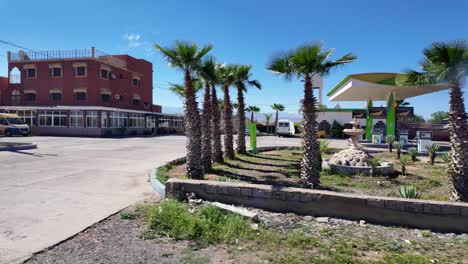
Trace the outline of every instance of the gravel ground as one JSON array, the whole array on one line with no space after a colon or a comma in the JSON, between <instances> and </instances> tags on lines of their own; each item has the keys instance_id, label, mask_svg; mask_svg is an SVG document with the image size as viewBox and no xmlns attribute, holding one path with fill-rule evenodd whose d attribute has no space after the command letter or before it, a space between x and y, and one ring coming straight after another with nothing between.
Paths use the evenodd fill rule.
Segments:
<instances>
[{"instance_id":1,"label":"gravel ground","mask_svg":"<svg viewBox=\"0 0 468 264\"><path fill-rule=\"evenodd\" d=\"M196 251L190 250L190 243L185 241L175 241L157 235L149 234L143 219L122 219L122 213L118 213L93 226L72 238L56 246L37 254L27 261L28 264L63 263L175 263L267 263L266 259L276 253L248 250L242 245L220 245L216 247L212 246ZM265 226L279 232L300 231L317 238L321 244L328 244L343 240L350 240L357 245L355 250L359 250L362 258L368 260L378 259L382 252L395 252L429 256L432 263L468 263L468 234L445 234L432 232L427 230L409 229L368 224L363 221L353 221L324 217L301 216L293 214L274 213L252 208L247 208L251 211L257 213L259 219ZM132 212L134 208L130 207L123 212ZM153 239L146 239L150 235Z\"/></svg>"}]
</instances>

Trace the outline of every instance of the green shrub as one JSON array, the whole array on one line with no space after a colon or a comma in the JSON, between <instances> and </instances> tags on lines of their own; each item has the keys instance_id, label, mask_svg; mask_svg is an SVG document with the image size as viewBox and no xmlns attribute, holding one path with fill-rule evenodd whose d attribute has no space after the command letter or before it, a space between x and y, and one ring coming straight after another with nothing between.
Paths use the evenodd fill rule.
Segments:
<instances>
[{"instance_id":1,"label":"green shrub","mask_svg":"<svg viewBox=\"0 0 468 264\"><path fill-rule=\"evenodd\" d=\"M421 196L422 195L418 188L415 187L411 185L403 185L398 189L399 193L402 198L415 199L419 199Z\"/></svg>"},{"instance_id":2,"label":"green shrub","mask_svg":"<svg viewBox=\"0 0 468 264\"><path fill-rule=\"evenodd\" d=\"M320 151L322 155L327 154L330 152L330 148L329 146L330 142L327 140L321 140L319 141L320 147Z\"/></svg>"},{"instance_id":3,"label":"green shrub","mask_svg":"<svg viewBox=\"0 0 468 264\"><path fill-rule=\"evenodd\" d=\"M163 184L165 184L170 178L168 172L174 168L174 165L170 165L168 164L157 168L156 172L156 176L157 180Z\"/></svg>"},{"instance_id":4,"label":"green shrub","mask_svg":"<svg viewBox=\"0 0 468 264\"><path fill-rule=\"evenodd\" d=\"M449 152L445 152L441 154L440 157L444 162L449 163L451 158L450 159L450 154Z\"/></svg>"},{"instance_id":5,"label":"green shrub","mask_svg":"<svg viewBox=\"0 0 468 264\"><path fill-rule=\"evenodd\" d=\"M386 142L388 146L389 152L392 152L393 148L393 145L395 141L395 137L393 135L389 135L387 136L386 137Z\"/></svg>"},{"instance_id":6,"label":"green shrub","mask_svg":"<svg viewBox=\"0 0 468 264\"><path fill-rule=\"evenodd\" d=\"M167 236L177 240L193 240L202 245L218 243L231 243L238 239L245 237L249 234L250 228L250 223L242 218L242 217L232 213L225 214L218 208L211 205L205 206L193 214L189 213L187 204L180 203L174 200L166 200L156 207L152 207L148 212L147 219L150 228L154 230L158 233Z\"/></svg>"},{"instance_id":7,"label":"green shrub","mask_svg":"<svg viewBox=\"0 0 468 264\"><path fill-rule=\"evenodd\" d=\"M426 145L426 147L425 147L429 154L430 164L433 165L435 161L436 156L436 152L438 151L440 147L439 145L435 143L431 143L431 144Z\"/></svg>"},{"instance_id":8,"label":"green shrub","mask_svg":"<svg viewBox=\"0 0 468 264\"><path fill-rule=\"evenodd\" d=\"M331 127L331 136L334 138L342 138L343 134L343 130L344 128L340 123L335 120L334 120Z\"/></svg>"},{"instance_id":9,"label":"green shrub","mask_svg":"<svg viewBox=\"0 0 468 264\"><path fill-rule=\"evenodd\" d=\"M418 153L418 152L417 148L413 147L409 148L408 149L408 155L410 156L412 161L414 162L418 159L416 158Z\"/></svg>"},{"instance_id":10,"label":"green shrub","mask_svg":"<svg viewBox=\"0 0 468 264\"><path fill-rule=\"evenodd\" d=\"M296 122L294 123L295 133L298 134L302 133L302 126L301 122Z\"/></svg>"}]
</instances>

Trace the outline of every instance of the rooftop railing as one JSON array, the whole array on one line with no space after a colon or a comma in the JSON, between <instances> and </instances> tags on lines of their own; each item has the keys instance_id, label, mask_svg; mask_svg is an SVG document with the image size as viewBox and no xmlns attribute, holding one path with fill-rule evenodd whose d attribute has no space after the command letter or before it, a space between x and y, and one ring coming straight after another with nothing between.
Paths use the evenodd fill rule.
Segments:
<instances>
[{"instance_id":1,"label":"rooftop railing","mask_svg":"<svg viewBox=\"0 0 468 264\"><path fill-rule=\"evenodd\" d=\"M8 62L23 62L27 61L50 60L75 59L96 59L101 61L104 63L110 64L119 67L126 68L126 61L114 56L107 54L92 47L91 49L60 50L52 51L28 51L28 52L21 50L17 52L8 52Z\"/></svg>"}]
</instances>

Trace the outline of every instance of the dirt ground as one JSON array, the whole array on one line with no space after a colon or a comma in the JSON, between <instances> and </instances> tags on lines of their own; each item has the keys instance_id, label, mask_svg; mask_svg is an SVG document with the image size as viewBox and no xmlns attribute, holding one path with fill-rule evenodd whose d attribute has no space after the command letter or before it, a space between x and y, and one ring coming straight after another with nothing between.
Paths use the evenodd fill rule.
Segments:
<instances>
[{"instance_id":1,"label":"dirt ground","mask_svg":"<svg viewBox=\"0 0 468 264\"><path fill-rule=\"evenodd\" d=\"M289 214L273 213L256 209L248 208L258 214L261 221L267 228L289 238L296 234L314 238L314 243L301 249L293 244L285 248L278 248L272 245L249 243L209 246L201 249L193 247L191 241L174 241L166 237L153 233L148 229L142 215L137 215L131 219L122 219L134 212L134 207L131 207L108 218L70 239L52 248L35 255L26 264L71 263L118 263L180 263L184 264L225 263L317 263L306 259L322 256L320 263L356 263L378 261L385 255L392 254L398 257L394 263L468 263L468 236L464 234L442 234L423 230L387 227L360 222L323 217L319 218ZM334 256L350 256L347 261ZM300 238L293 241L301 242Z\"/></svg>"}]
</instances>

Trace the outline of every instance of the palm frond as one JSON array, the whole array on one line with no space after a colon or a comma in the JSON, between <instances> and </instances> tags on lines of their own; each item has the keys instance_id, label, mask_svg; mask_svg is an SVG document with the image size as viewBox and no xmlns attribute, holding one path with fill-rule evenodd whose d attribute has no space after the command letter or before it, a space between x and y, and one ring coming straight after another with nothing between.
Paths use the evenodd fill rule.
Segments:
<instances>
[{"instance_id":1,"label":"palm frond","mask_svg":"<svg viewBox=\"0 0 468 264\"><path fill-rule=\"evenodd\" d=\"M286 53L281 53L283 54L274 54L270 59L268 63L266 68L272 72L279 75L284 75L285 79L290 80L291 80L294 75L294 73L293 68L290 61L291 55Z\"/></svg>"}]
</instances>

